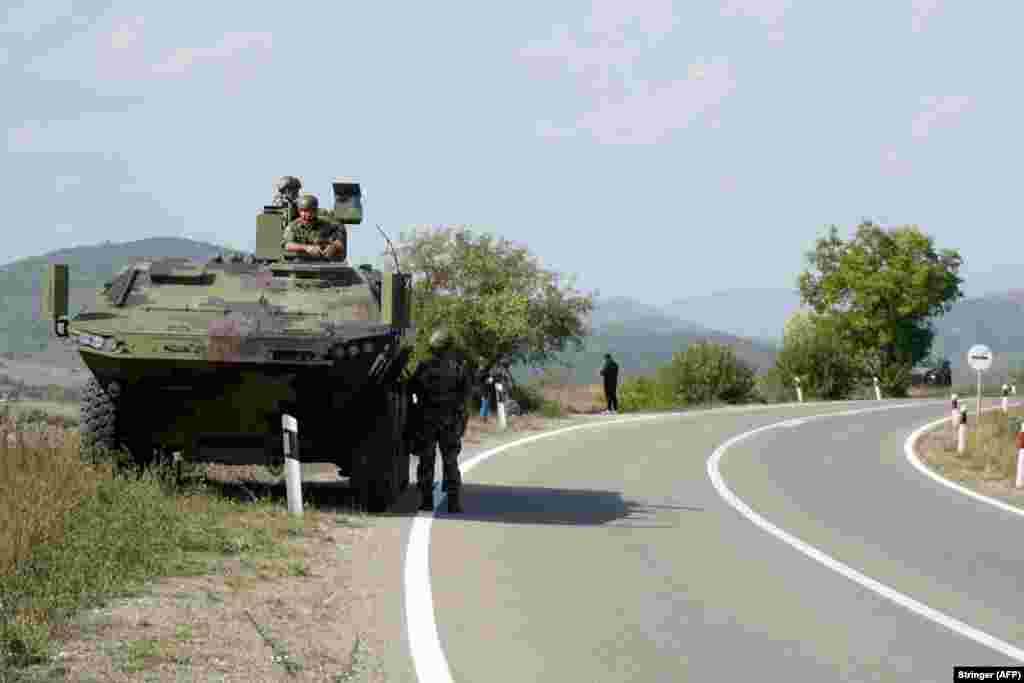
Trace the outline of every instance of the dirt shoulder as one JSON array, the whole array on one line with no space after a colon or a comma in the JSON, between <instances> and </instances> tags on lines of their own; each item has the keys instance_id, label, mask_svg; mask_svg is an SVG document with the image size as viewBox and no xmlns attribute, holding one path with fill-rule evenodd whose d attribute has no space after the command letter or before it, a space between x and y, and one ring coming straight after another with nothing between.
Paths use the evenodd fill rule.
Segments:
<instances>
[{"instance_id":1,"label":"dirt shoulder","mask_svg":"<svg viewBox=\"0 0 1024 683\"><path fill-rule=\"evenodd\" d=\"M239 547L229 554L208 559L208 571L198 576L167 577L151 582L132 597L115 600L105 607L82 613L55 639L60 650L58 665L36 672L40 680L107 681L384 681L407 680L412 668L405 652L402 593L402 564L408 520L417 513L415 493L411 488L390 513L374 517L354 513L332 466L303 464L304 494L314 503L305 510L304 523L273 556L257 555ZM509 418L509 430L497 435L493 420L486 425L474 416L465 436L464 457L527 435L594 419L587 417L556 419L527 416ZM211 477L243 491L258 490L259 482L273 481L262 468L222 468L211 471ZM239 502L240 521L245 524L246 502Z\"/></svg>"}]
</instances>

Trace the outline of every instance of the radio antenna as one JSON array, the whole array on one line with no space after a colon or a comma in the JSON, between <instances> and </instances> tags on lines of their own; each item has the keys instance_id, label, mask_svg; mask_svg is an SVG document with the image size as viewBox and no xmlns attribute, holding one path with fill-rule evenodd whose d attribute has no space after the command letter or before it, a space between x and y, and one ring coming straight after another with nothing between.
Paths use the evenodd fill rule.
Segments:
<instances>
[{"instance_id":1,"label":"radio antenna","mask_svg":"<svg viewBox=\"0 0 1024 683\"><path fill-rule=\"evenodd\" d=\"M396 267L396 272L401 273L401 269L399 261L397 255L397 253L391 241L379 223L375 225L381 233L390 249L394 259Z\"/></svg>"}]
</instances>

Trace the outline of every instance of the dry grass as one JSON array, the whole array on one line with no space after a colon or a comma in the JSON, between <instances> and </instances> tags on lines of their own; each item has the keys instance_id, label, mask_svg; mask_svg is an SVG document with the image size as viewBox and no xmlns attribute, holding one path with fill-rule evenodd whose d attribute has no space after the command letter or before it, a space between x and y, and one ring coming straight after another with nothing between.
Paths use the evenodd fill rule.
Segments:
<instances>
[{"instance_id":1,"label":"dry grass","mask_svg":"<svg viewBox=\"0 0 1024 683\"><path fill-rule=\"evenodd\" d=\"M35 430L21 429L13 417L0 418L0 575L10 574L17 564L30 558L32 548L44 544L59 544L63 537L66 515L96 492L99 483L111 477L110 468L83 466L78 458L78 435L50 424Z\"/></svg>"},{"instance_id":2,"label":"dry grass","mask_svg":"<svg viewBox=\"0 0 1024 683\"><path fill-rule=\"evenodd\" d=\"M541 384L540 390L545 399L558 402L566 413L573 414L592 414L600 412L606 408L606 402L602 384L589 384L585 385L571 384L553 384Z\"/></svg>"},{"instance_id":3,"label":"dry grass","mask_svg":"<svg viewBox=\"0 0 1024 683\"><path fill-rule=\"evenodd\" d=\"M117 476L110 464L93 465L80 462L78 433L46 422L27 424L5 415L0 420L0 680L140 680L139 675L198 676L197 681L221 673L248 676L245 680L278 680L293 669L292 656L303 663L296 680L334 680L356 665L352 657L367 658L367 636L358 631L373 610L363 604L365 596L349 594L351 563L339 562L340 549L356 546L372 531L365 518L342 511L308 509L300 521L289 515L283 505L266 500L242 503L213 494L204 477L185 488L171 488L167 471ZM315 626L305 618L293 635L291 615L303 605L318 609ZM359 618L354 623L337 624L329 617L337 609ZM249 608L262 633L237 618L242 608ZM150 600L148 610L139 610L139 601L165 594L169 585L178 587L169 598ZM263 648L267 654L256 669L248 668L249 659ZM211 595L213 612L191 609ZM315 606L337 592L329 611ZM282 609L277 595L289 595L287 609ZM244 479L249 472L234 471L230 479ZM51 660L57 646L64 650L64 656Z\"/></svg>"},{"instance_id":4,"label":"dry grass","mask_svg":"<svg viewBox=\"0 0 1024 683\"><path fill-rule=\"evenodd\" d=\"M975 420L973 409L969 418L969 425L965 454L957 454L956 434L950 422L923 434L917 444L917 452L921 460L942 476L986 494L998 496L1018 505L1024 506L1024 491L1015 488L1017 459L1016 434L1011 434L1008 427L1008 416L997 410L983 413L979 425ZM1024 409L1014 408L1009 411L1009 416L1024 417Z\"/></svg>"}]
</instances>

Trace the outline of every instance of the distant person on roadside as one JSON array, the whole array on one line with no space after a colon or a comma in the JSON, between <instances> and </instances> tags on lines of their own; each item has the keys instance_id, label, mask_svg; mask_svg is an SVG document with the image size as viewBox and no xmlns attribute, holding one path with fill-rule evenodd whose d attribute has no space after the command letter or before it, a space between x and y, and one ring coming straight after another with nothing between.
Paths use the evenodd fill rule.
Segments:
<instances>
[{"instance_id":1,"label":"distant person on roadside","mask_svg":"<svg viewBox=\"0 0 1024 683\"><path fill-rule=\"evenodd\" d=\"M481 393L480 417L485 423L488 419L491 404L496 406L495 385L495 381L492 371L489 369L484 371L479 379L479 384Z\"/></svg>"},{"instance_id":2,"label":"distant person on roadside","mask_svg":"<svg viewBox=\"0 0 1024 683\"><path fill-rule=\"evenodd\" d=\"M613 360L611 354L607 353L605 356L605 362L600 374L603 376L604 390L607 401L607 414L617 414L618 409L617 392L617 388L619 368L618 364Z\"/></svg>"}]
</instances>

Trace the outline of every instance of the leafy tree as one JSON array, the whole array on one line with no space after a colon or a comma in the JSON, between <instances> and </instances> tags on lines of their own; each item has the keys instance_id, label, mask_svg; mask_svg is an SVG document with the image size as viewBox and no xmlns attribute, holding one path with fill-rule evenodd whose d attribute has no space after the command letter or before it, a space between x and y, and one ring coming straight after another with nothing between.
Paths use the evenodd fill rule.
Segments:
<instances>
[{"instance_id":1,"label":"leafy tree","mask_svg":"<svg viewBox=\"0 0 1024 683\"><path fill-rule=\"evenodd\" d=\"M675 353L669 366L658 378L668 385L673 395L688 403L710 403L716 400L732 403L747 401L752 395L756 382L754 368L736 357L732 349L728 346L706 341L701 341L689 345L684 351Z\"/></svg>"},{"instance_id":2,"label":"leafy tree","mask_svg":"<svg viewBox=\"0 0 1024 683\"><path fill-rule=\"evenodd\" d=\"M847 242L840 240L837 227L831 226L828 236L817 240L815 249L807 254L809 269L798 276L802 302L811 306L818 315L827 315L836 322L836 330L854 353L865 380L876 375L887 396L906 396L912 366L928 356L934 334L930 319L949 311L955 301L963 296L960 286L963 280L957 275L963 260L955 249L936 251L932 238L913 226L885 229L866 220L858 226L854 238Z\"/></svg>"},{"instance_id":3,"label":"leafy tree","mask_svg":"<svg viewBox=\"0 0 1024 683\"><path fill-rule=\"evenodd\" d=\"M766 403L778 403L796 400L795 388L791 376L787 378L777 365L767 369L756 377L755 396L757 400Z\"/></svg>"},{"instance_id":4,"label":"leafy tree","mask_svg":"<svg viewBox=\"0 0 1024 683\"><path fill-rule=\"evenodd\" d=\"M561 283L561 275L542 268L536 258L525 248L487 234L477 235L467 228L439 227L403 234L397 248L403 270L413 274L413 320L417 330L416 347L412 362L423 356L430 333L440 325L446 325L459 344L469 353L478 367L486 369L501 361L540 367L550 364L572 343L577 351L583 349L583 338L588 332L585 322L593 307L593 298Z\"/></svg>"},{"instance_id":5,"label":"leafy tree","mask_svg":"<svg viewBox=\"0 0 1024 683\"><path fill-rule=\"evenodd\" d=\"M791 316L784 326L783 345L777 356L776 363L780 377L785 384L793 386L795 377L799 377L803 391L807 397L834 400L847 398L856 386L860 377L856 355L841 334L840 327L835 318L806 311L800 311Z\"/></svg>"}]
</instances>

